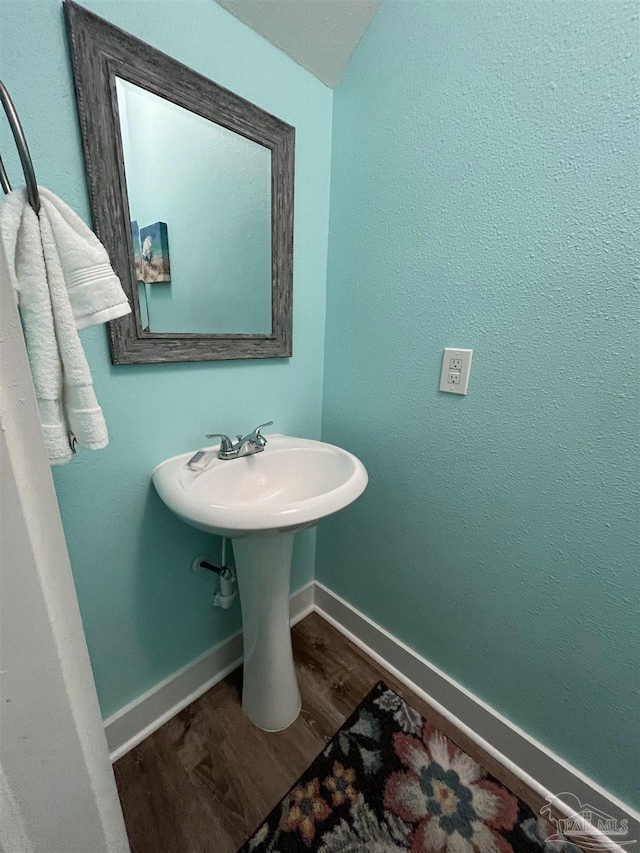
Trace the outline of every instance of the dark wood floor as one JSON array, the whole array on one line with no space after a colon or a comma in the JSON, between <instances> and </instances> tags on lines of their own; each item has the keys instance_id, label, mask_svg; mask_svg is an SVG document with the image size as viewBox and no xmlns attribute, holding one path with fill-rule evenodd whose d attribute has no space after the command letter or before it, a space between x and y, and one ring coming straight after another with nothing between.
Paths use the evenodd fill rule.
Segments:
<instances>
[{"instance_id":1,"label":"dark wood floor","mask_svg":"<svg viewBox=\"0 0 640 853\"><path fill-rule=\"evenodd\" d=\"M133 853L234 853L295 782L377 681L382 679L537 811L543 805L538 796L482 751L476 745L316 614L310 615L293 629L293 644L302 699L302 712L296 723L281 733L265 733L253 725L243 714L240 706L241 670L235 672L198 699L116 763L114 769Z\"/></svg>"}]
</instances>

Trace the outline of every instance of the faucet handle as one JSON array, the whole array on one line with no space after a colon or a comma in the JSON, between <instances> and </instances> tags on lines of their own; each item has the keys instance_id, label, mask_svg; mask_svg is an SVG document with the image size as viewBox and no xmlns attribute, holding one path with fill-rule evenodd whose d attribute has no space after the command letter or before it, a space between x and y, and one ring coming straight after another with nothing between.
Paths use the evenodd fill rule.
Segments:
<instances>
[{"instance_id":1,"label":"faucet handle","mask_svg":"<svg viewBox=\"0 0 640 853\"><path fill-rule=\"evenodd\" d=\"M227 453L233 450L233 442L227 435L223 434L206 434L205 437L209 439L214 438L221 438L220 449L220 453Z\"/></svg>"},{"instance_id":2,"label":"faucet handle","mask_svg":"<svg viewBox=\"0 0 640 853\"><path fill-rule=\"evenodd\" d=\"M274 421L271 421L260 425L256 427L253 431L248 437L254 441L259 447L263 447L267 444L267 439L262 435L260 431L264 428L273 425Z\"/></svg>"}]
</instances>

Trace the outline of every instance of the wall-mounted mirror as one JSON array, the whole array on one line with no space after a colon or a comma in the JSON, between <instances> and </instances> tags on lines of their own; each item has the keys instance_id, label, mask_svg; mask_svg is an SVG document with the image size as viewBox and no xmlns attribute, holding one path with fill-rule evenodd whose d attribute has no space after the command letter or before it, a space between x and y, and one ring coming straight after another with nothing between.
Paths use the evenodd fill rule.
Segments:
<instances>
[{"instance_id":1,"label":"wall-mounted mirror","mask_svg":"<svg viewBox=\"0 0 640 853\"><path fill-rule=\"evenodd\" d=\"M132 314L110 323L112 360L118 364L291 356L292 316L294 129L290 126L69 0L65 5L94 223L133 306Z\"/></svg>"}]
</instances>

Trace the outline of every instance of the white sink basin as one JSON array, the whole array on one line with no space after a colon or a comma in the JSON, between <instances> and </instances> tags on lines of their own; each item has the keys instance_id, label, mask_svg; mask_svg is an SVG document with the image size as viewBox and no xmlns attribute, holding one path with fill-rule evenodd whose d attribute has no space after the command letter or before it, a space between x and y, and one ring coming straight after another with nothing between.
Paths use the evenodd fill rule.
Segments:
<instances>
[{"instance_id":1,"label":"white sink basin","mask_svg":"<svg viewBox=\"0 0 640 853\"><path fill-rule=\"evenodd\" d=\"M279 435L267 436L268 444L262 453L226 461L215 459L204 472L193 472L186 465L194 451L171 458L157 467L153 474L154 485L163 502L186 522L211 533L236 538L282 532L291 532L314 524L320 519L340 510L355 500L364 490L368 481L366 470L357 458L343 449L322 442Z\"/></svg>"},{"instance_id":2,"label":"white sink basin","mask_svg":"<svg viewBox=\"0 0 640 853\"><path fill-rule=\"evenodd\" d=\"M300 698L292 653L289 620L289 589L292 547L295 531L312 525L347 506L363 492L368 482L367 472L361 462L347 451L322 442L271 434L264 450L254 455L225 461L216 459L204 471L194 472L186 465L195 452L179 455L161 463L153 473L154 486L164 503L187 523L211 533L232 538L243 620L244 650L243 709L252 721L269 732L285 728L295 720L300 710Z\"/></svg>"}]
</instances>

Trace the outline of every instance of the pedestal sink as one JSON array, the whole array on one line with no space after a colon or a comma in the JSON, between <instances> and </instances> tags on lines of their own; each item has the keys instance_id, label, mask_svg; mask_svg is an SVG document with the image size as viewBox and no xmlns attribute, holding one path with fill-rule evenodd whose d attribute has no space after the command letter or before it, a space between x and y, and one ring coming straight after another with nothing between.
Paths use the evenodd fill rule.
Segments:
<instances>
[{"instance_id":1,"label":"pedestal sink","mask_svg":"<svg viewBox=\"0 0 640 853\"><path fill-rule=\"evenodd\" d=\"M359 460L345 450L322 442L273 434L262 453L226 461L216 459L203 471L193 471L187 465L194 452L173 457L159 465L153 473L154 486L164 503L186 522L202 530L232 538L243 617L244 659L243 710L255 724L270 732L288 727L296 719L300 709L300 697L294 668L289 623L289 589L292 547L295 533L344 508L362 493L368 482L367 472Z\"/></svg>"}]
</instances>

